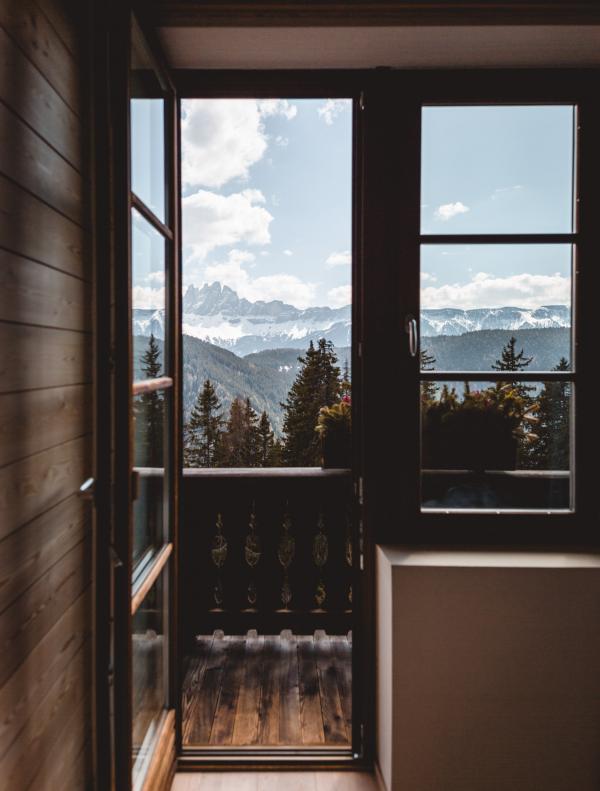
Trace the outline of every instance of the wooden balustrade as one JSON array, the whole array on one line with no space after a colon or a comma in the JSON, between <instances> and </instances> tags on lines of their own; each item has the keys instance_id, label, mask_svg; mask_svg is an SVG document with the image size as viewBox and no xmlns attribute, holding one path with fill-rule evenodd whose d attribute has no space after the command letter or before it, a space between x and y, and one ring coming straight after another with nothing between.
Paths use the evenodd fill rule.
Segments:
<instances>
[{"instance_id":1,"label":"wooden balustrade","mask_svg":"<svg viewBox=\"0 0 600 791\"><path fill-rule=\"evenodd\" d=\"M184 472L180 537L181 557L181 582L180 613L184 640L189 645L196 636L222 629L229 634L245 634L249 628L261 633L278 633L283 629L312 634L317 629L325 629L332 634L343 634L351 628L352 572L352 476L348 470L294 469L189 469Z\"/></svg>"}]
</instances>

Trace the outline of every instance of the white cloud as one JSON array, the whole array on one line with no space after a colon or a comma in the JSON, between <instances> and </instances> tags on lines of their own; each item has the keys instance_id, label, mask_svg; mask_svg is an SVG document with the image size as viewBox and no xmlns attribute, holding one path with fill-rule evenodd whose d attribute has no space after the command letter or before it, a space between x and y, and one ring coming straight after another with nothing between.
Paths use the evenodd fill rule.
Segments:
<instances>
[{"instance_id":1,"label":"white cloud","mask_svg":"<svg viewBox=\"0 0 600 791\"><path fill-rule=\"evenodd\" d=\"M429 273L422 271L421 274L421 281L424 282L436 282L438 278L435 276Z\"/></svg>"},{"instance_id":2,"label":"white cloud","mask_svg":"<svg viewBox=\"0 0 600 791\"><path fill-rule=\"evenodd\" d=\"M151 272L147 275L146 280L152 283L164 284L165 280L165 274L164 270L155 271Z\"/></svg>"},{"instance_id":3,"label":"white cloud","mask_svg":"<svg viewBox=\"0 0 600 791\"><path fill-rule=\"evenodd\" d=\"M421 303L423 308L443 308L448 307L469 310L467 309L512 306L533 309L550 304L571 304L571 280L558 273L547 275L536 275L525 273L504 278L497 277L480 271L466 284L454 284L437 287L429 286L421 289Z\"/></svg>"},{"instance_id":4,"label":"white cloud","mask_svg":"<svg viewBox=\"0 0 600 791\"><path fill-rule=\"evenodd\" d=\"M289 257L293 255L293 251L289 250L290 249L285 249L284 251L283 249L283 254Z\"/></svg>"},{"instance_id":5,"label":"white cloud","mask_svg":"<svg viewBox=\"0 0 600 791\"><path fill-rule=\"evenodd\" d=\"M258 109L262 117L267 117L279 115L284 116L287 120L291 120L296 117L298 110L297 106L289 103L289 101L284 99L268 99L264 100L259 100L257 103Z\"/></svg>"},{"instance_id":6,"label":"white cloud","mask_svg":"<svg viewBox=\"0 0 600 791\"><path fill-rule=\"evenodd\" d=\"M286 100L206 99L196 99L183 101L182 125L182 179L185 187L205 187L218 188L235 178L247 179L249 168L262 158L268 146L268 138L263 119L279 115L291 121L297 113L297 107ZM281 135L275 142L279 145L285 145L285 138Z\"/></svg>"},{"instance_id":7,"label":"white cloud","mask_svg":"<svg viewBox=\"0 0 600 791\"><path fill-rule=\"evenodd\" d=\"M204 258L208 252L222 245L235 245L241 243L261 245L270 243L269 225L273 218L269 211L262 206L265 200L261 192L255 189L248 189L241 192L225 196L202 190L183 198L182 203L184 237L183 246L191 249L191 258Z\"/></svg>"},{"instance_id":8,"label":"white cloud","mask_svg":"<svg viewBox=\"0 0 600 791\"><path fill-rule=\"evenodd\" d=\"M326 266L330 268L341 266L345 266L350 265L352 259L350 250L344 250L346 251L333 252L328 256L325 262Z\"/></svg>"},{"instance_id":9,"label":"white cloud","mask_svg":"<svg viewBox=\"0 0 600 791\"><path fill-rule=\"evenodd\" d=\"M434 212L436 219L443 221L447 221L455 216L469 212L470 209L458 200L457 202L440 205Z\"/></svg>"},{"instance_id":10,"label":"white cloud","mask_svg":"<svg viewBox=\"0 0 600 791\"><path fill-rule=\"evenodd\" d=\"M289 139L285 136L277 135L274 140L275 144L281 147L287 147L289 143Z\"/></svg>"},{"instance_id":11,"label":"white cloud","mask_svg":"<svg viewBox=\"0 0 600 791\"><path fill-rule=\"evenodd\" d=\"M519 191L523 189L523 185L517 184L512 186L496 188L491 195L491 199L494 200L499 196L504 194L511 193Z\"/></svg>"},{"instance_id":12,"label":"white cloud","mask_svg":"<svg viewBox=\"0 0 600 791\"><path fill-rule=\"evenodd\" d=\"M132 307L135 309L156 309L165 307L165 292L164 288L155 289L150 287L142 286L134 286L132 290Z\"/></svg>"},{"instance_id":13,"label":"white cloud","mask_svg":"<svg viewBox=\"0 0 600 791\"><path fill-rule=\"evenodd\" d=\"M318 114L324 121L328 125L332 125L337 117L346 109L350 107L352 101L345 99L328 99L324 104L317 109Z\"/></svg>"},{"instance_id":14,"label":"white cloud","mask_svg":"<svg viewBox=\"0 0 600 791\"><path fill-rule=\"evenodd\" d=\"M328 302L329 306L333 308L342 307L351 304L352 296L352 290L350 285L344 285L330 289L327 293Z\"/></svg>"},{"instance_id":15,"label":"white cloud","mask_svg":"<svg viewBox=\"0 0 600 791\"><path fill-rule=\"evenodd\" d=\"M253 301L261 300L268 301L278 299L302 309L316 304L316 284L305 282L296 276L285 273L279 273L253 278L248 271L247 267L253 263L255 256L250 252L234 249L229 252L226 260L206 265L202 274L202 280L209 283L217 281L235 290L240 297Z\"/></svg>"}]
</instances>

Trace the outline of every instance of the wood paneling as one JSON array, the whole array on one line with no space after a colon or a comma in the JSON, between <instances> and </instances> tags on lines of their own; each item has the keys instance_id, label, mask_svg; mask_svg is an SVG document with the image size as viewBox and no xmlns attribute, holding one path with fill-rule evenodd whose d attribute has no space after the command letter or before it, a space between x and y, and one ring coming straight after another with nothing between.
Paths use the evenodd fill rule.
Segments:
<instances>
[{"instance_id":1,"label":"wood paneling","mask_svg":"<svg viewBox=\"0 0 600 791\"><path fill-rule=\"evenodd\" d=\"M69 162L79 169L81 162L81 122L57 92L51 86L37 68L23 53L4 30L0 27L0 99L10 107Z\"/></svg>"},{"instance_id":2,"label":"wood paneling","mask_svg":"<svg viewBox=\"0 0 600 791\"><path fill-rule=\"evenodd\" d=\"M77 498L78 487L92 472L92 386L91 261L86 250L87 207L85 178L82 174L85 104L81 88L85 76L78 62L80 36L74 15L76 7L88 5L58 0L6 0L0 4L0 510L0 785L4 788L43 791L59 788L81 791L90 787L92 768L92 516L90 505Z\"/></svg>"},{"instance_id":3,"label":"wood paneling","mask_svg":"<svg viewBox=\"0 0 600 791\"><path fill-rule=\"evenodd\" d=\"M78 114L80 83L79 69L74 69L71 55L44 13L34 0L5 0L0 6L0 24L29 59L42 73L46 79L74 112Z\"/></svg>"},{"instance_id":4,"label":"wood paneling","mask_svg":"<svg viewBox=\"0 0 600 791\"><path fill-rule=\"evenodd\" d=\"M87 385L69 386L23 392L17 400L12 394L0 394L0 467L35 454L49 448L80 437L88 432L91 409L91 387Z\"/></svg>"},{"instance_id":5,"label":"wood paneling","mask_svg":"<svg viewBox=\"0 0 600 791\"><path fill-rule=\"evenodd\" d=\"M88 474L89 439L84 437L54 447L3 468L0 471L0 539L28 522L60 501L73 494Z\"/></svg>"},{"instance_id":6,"label":"wood paneling","mask_svg":"<svg viewBox=\"0 0 600 791\"><path fill-rule=\"evenodd\" d=\"M82 202L83 185L81 174L61 156L11 110L7 105L0 103L0 172L14 180L78 224L82 225L84 216Z\"/></svg>"},{"instance_id":7,"label":"wood paneling","mask_svg":"<svg viewBox=\"0 0 600 791\"><path fill-rule=\"evenodd\" d=\"M20 529L11 533L0 542L0 613L37 580L70 549L82 541L90 529L88 509L75 494L39 516Z\"/></svg>"},{"instance_id":8,"label":"wood paneling","mask_svg":"<svg viewBox=\"0 0 600 791\"><path fill-rule=\"evenodd\" d=\"M67 273L82 277L86 275L83 256L84 232L81 227L27 192L8 179L0 176L0 246L26 257L45 263Z\"/></svg>"},{"instance_id":9,"label":"wood paneling","mask_svg":"<svg viewBox=\"0 0 600 791\"><path fill-rule=\"evenodd\" d=\"M13 321L65 329L82 330L89 326L90 285L84 281L4 250L0 249L0 320Z\"/></svg>"},{"instance_id":10,"label":"wood paneling","mask_svg":"<svg viewBox=\"0 0 600 791\"><path fill-rule=\"evenodd\" d=\"M0 392L11 392L36 388L55 387L85 383L90 380L91 358L90 337L82 333L29 326L10 324L0 324Z\"/></svg>"}]
</instances>

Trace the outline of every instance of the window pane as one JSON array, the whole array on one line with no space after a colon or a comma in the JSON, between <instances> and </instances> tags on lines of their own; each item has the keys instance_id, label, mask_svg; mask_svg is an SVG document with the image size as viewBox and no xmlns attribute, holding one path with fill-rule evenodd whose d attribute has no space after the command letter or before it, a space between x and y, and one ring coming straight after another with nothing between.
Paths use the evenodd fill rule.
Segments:
<instances>
[{"instance_id":1,"label":"window pane","mask_svg":"<svg viewBox=\"0 0 600 791\"><path fill-rule=\"evenodd\" d=\"M351 466L350 385L352 290L352 101L348 99L192 99L182 102L183 364L183 394L185 463L187 467L246 467Z\"/></svg>"},{"instance_id":2,"label":"window pane","mask_svg":"<svg viewBox=\"0 0 600 791\"><path fill-rule=\"evenodd\" d=\"M165 221L165 193L166 189L165 168L165 106L164 93L140 34L134 28L131 68L131 100L130 104L131 142L131 189L152 211L160 220Z\"/></svg>"},{"instance_id":3,"label":"window pane","mask_svg":"<svg viewBox=\"0 0 600 791\"><path fill-rule=\"evenodd\" d=\"M460 371L481 371L497 369L536 371L568 370L572 367L571 337L572 247L567 245L423 245L421 249L421 280L420 303L421 365L423 370ZM508 359L502 356L515 337L514 354Z\"/></svg>"},{"instance_id":4,"label":"window pane","mask_svg":"<svg viewBox=\"0 0 600 791\"><path fill-rule=\"evenodd\" d=\"M138 609L132 620L132 700L133 730L132 735L133 753L132 757L134 790L139 788L146 772L156 738L160 718L167 704L167 689L166 678L168 657L166 600L167 596L167 571L164 570Z\"/></svg>"},{"instance_id":5,"label":"window pane","mask_svg":"<svg viewBox=\"0 0 600 791\"><path fill-rule=\"evenodd\" d=\"M138 380L159 377L164 375L163 349L165 318L165 239L134 209L132 215L132 329L134 344L134 379Z\"/></svg>"},{"instance_id":6,"label":"window pane","mask_svg":"<svg viewBox=\"0 0 600 791\"><path fill-rule=\"evenodd\" d=\"M422 113L422 185L421 230L425 234L490 233L563 233L572 231L573 194L574 106L457 106L451 107L424 107Z\"/></svg>"},{"instance_id":7,"label":"window pane","mask_svg":"<svg viewBox=\"0 0 600 791\"><path fill-rule=\"evenodd\" d=\"M423 382L421 386L422 500L423 508L463 509L569 509L571 501L571 443L573 404L573 384L569 382L469 382L451 381L444 383Z\"/></svg>"}]
</instances>

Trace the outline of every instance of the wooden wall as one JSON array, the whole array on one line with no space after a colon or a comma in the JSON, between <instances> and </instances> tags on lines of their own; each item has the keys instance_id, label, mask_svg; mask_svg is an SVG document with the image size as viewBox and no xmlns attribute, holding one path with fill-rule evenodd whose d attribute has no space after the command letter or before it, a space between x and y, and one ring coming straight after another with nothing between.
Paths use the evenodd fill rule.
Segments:
<instances>
[{"instance_id":1,"label":"wooden wall","mask_svg":"<svg viewBox=\"0 0 600 791\"><path fill-rule=\"evenodd\" d=\"M77 499L77 488L91 473L91 380L92 360L90 262L85 201L84 105L81 29L65 0L0 0L0 614L0 786L14 791L89 788L92 774L91 507Z\"/></svg>"}]
</instances>

